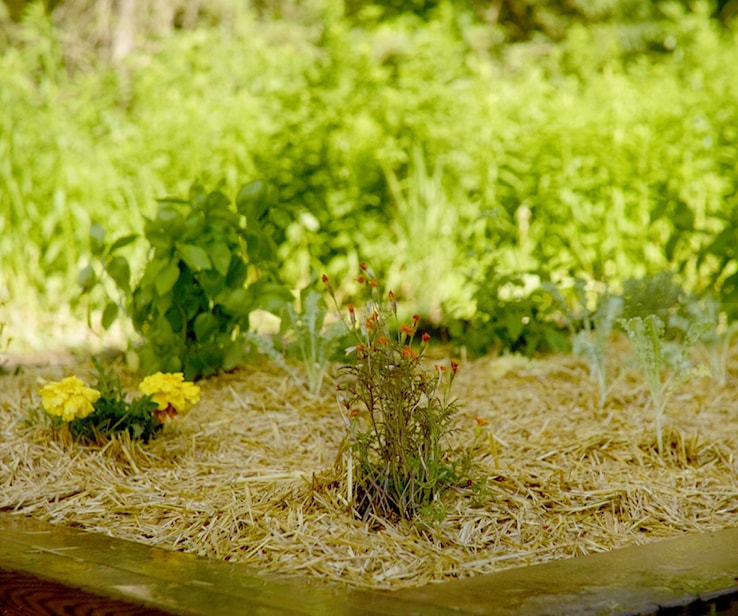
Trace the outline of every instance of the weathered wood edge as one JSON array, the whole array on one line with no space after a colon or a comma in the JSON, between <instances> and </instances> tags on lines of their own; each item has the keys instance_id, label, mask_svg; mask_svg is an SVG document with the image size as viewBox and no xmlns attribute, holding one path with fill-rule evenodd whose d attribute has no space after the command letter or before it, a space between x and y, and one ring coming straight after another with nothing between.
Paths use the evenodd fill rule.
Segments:
<instances>
[{"instance_id":1,"label":"weathered wood edge","mask_svg":"<svg viewBox=\"0 0 738 616\"><path fill-rule=\"evenodd\" d=\"M125 613L146 613L146 609L185 616L215 616L245 613L268 616L292 614L400 615L483 614L492 616L515 613L532 614L646 614L690 608L689 613L706 613L732 605L738 612L738 529L688 536L620 550L515 569L487 575L394 592L374 592L350 589L300 578L265 575L248 566L202 558L62 526L53 525L9 513L0 513L0 570L20 578L31 576L46 584L55 584L144 609ZM4 583L14 578L5 574Z\"/></svg>"}]
</instances>

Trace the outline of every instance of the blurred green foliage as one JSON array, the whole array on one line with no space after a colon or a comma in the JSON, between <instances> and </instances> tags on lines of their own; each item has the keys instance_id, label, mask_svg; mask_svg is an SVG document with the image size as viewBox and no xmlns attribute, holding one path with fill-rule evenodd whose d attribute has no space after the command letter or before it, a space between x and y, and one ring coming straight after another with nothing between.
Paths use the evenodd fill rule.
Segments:
<instances>
[{"instance_id":1,"label":"blurred green foliage","mask_svg":"<svg viewBox=\"0 0 738 616\"><path fill-rule=\"evenodd\" d=\"M492 263L499 277L533 270L560 280L577 276L614 283L672 268L690 290L712 290L738 305L738 269L734 252L738 212L738 50L736 30L714 18L720 6L705 2L502 2L496 15L480 13L480 5L438 2L376 4L304 3L263 3L261 14L222 0L218 5L228 20L211 13L190 26L141 41L128 56L111 63L97 48L73 40L70 24L57 26L41 4L30 4L16 23L5 17L0 28L0 291L18 301L31 297L45 309L76 300L75 276L88 251L89 225L101 221L118 236L139 231L141 215L152 217L158 196L184 193L194 178L235 193L242 177L262 177L275 187L286 222L274 231L283 278L299 289L323 270L337 279L363 259L371 262L408 305L417 304L433 321L473 318ZM132 271L142 270L145 248L133 245L129 259ZM527 18L513 35L513 12Z\"/></svg>"}]
</instances>

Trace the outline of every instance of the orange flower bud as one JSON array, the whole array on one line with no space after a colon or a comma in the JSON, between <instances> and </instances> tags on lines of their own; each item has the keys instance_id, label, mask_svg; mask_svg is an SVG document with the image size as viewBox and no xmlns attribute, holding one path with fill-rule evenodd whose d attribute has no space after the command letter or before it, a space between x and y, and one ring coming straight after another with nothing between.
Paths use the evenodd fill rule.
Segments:
<instances>
[{"instance_id":1,"label":"orange flower bud","mask_svg":"<svg viewBox=\"0 0 738 616\"><path fill-rule=\"evenodd\" d=\"M423 343L428 343L431 338L430 334L426 333L423 333L422 338L421 338Z\"/></svg>"}]
</instances>

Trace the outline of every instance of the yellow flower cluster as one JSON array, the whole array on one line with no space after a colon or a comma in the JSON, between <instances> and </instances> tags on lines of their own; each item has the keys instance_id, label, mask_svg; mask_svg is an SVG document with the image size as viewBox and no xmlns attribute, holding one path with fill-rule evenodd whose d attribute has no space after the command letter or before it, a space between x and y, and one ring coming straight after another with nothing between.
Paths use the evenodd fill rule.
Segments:
<instances>
[{"instance_id":1,"label":"yellow flower cluster","mask_svg":"<svg viewBox=\"0 0 738 616\"><path fill-rule=\"evenodd\" d=\"M86 387L82 380L73 375L58 382L53 382L46 385L40 390L43 408L48 414L61 417L63 421L69 422L77 418L83 418L90 414L94 411L94 404L100 397L100 392L94 389Z\"/></svg>"},{"instance_id":2,"label":"yellow flower cluster","mask_svg":"<svg viewBox=\"0 0 738 616\"><path fill-rule=\"evenodd\" d=\"M151 395L153 400L157 403L159 411L164 411L170 406L179 413L185 413L200 400L200 391L199 387L190 382L185 382L182 373L164 373L158 372L143 379L139 386L140 391L146 395Z\"/></svg>"}]
</instances>

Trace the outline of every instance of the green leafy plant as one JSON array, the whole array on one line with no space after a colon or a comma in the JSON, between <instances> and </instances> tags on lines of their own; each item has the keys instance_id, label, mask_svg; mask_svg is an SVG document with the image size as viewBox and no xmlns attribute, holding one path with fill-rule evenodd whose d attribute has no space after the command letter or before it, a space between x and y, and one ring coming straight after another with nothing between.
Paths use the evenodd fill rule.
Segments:
<instances>
[{"instance_id":1,"label":"green leafy plant","mask_svg":"<svg viewBox=\"0 0 738 616\"><path fill-rule=\"evenodd\" d=\"M658 450L660 455L664 454L662 421L666 406L670 397L679 386L694 377L705 374L705 369L700 366L695 367L689 362L688 353L700 339L713 325L708 321L698 321L691 323L682 341L670 341L665 339L666 325L659 316L652 314L643 318L638 316L620 320L621 325L634 343L636 361L645 374L651 396L651 406L653 410L656 428Z\"/></svg>"},{"instance_id":2,"label":"green leafy plant","mask_svg":"<svg viewBox=\"0 0 738 616\"><path fill-rule=\"evenodd\" d=\"M622 311L623 301L621 297L605 292L595 294L594 307L587 291L587 282L577 277L574 283L574 304L573 308L556 286L552 283L544 283L543 288L551 293L564 313L573 334L572 350L576 354L584 358L590 369L590 375L597 385L599 394L598 399L599 408L604 408L608 390L607 369L608 351L613 330Z\"/></svg>"},{"instance_id":3,"label":"green leafy plant","mask_svg":"<svg viewBox=\"0 0 738 616\"><path fill-rule=\"evenodd\" d=\"M146 442L162 429L164 423L178 414L187 412L200 398L200 390L196 385L184 381L181 374L167 374L157 373L143 379L139 387L144 395L130 400L121 384L120 379L112 369L107 370L96 360L97 377L93 387L86 387L81 379L75 376L47 384L40 391L43 410L51 420L53 425L58 427L66 425L74 438L98 442L127 431L132 439L140 439Z\"/></svg>"},{"instance_id":4,"label":"green leafy plant","mask_svg":"<svg viewBox=\"0 0 738 616\"><path fill-rule=\"evenodd\" d=\"M478 284L474 297L476 304L476 313L464 338L465 343L474 353L482 354L489 351L520 353L530 357L537 352L558 351L568 351L570 347L568 332L564 324L556 319L558 307L543 287L538 275L499 274L492 265Z\"/></svg>"},{"instance_id":5,"label":"green leafy plant","mask_svg":"<svg viewBox=\"0 0 738 616\"><path fill-rule=\"evenodd\" d=\"M154 218L146 220L144 234L150 245L146 267L135 286L131 285L131 267L119 250L136 239L134 235L123 236L110 244L105 243L105 229L94 224L90 233L93 261L80 272L79 282L85 292L90 291L104 274L114 281L120 293L120 301L109 299L102 315L102 325L107 328L115 319L121 307L130 317L134 328L145 340L137 350L143 371L182 371L189 380L233 368L244 360L246 351L242 334L248 331L251 312L257 309L277 312L291 294L277 279L277 248L272 238L276 227L285 224L284 214L275 204L264 182L253 182L242 187L236 199L235 210L226 195L217 190L208 193L199 183L193 184L188 199L164 199Z\"/></svg>"},{"instance_id":6,"label":"green leafy plant","mask_svg":"<svg viewBox=\"0 0 738 616\"><path fill-rule=\"evenodd\" d=\"M692 297L685 305L682 312L671 317L670 323L674 329L681 329L685 336L691 323L697 321L704 321L710 324L709 328L699 341L702 354L707 361L713 378L720 386L725 386L727 379L727 369L732 342L738 330L738 321L729 321L729 316L722 303L711 294L701 298Z\"/></svg>"},{"instance_id":7,"label":"green leafy plant","mask_svg":"<svg viewBox=\"0 0 738 616\"><path fill-rule=\"evenodd\" d=\"M299 313L292 304L288 304L285 309L286 318L282 319L283 334L289 337L288 345L295 348L306 370L309 391L314 395L319 394L326 376L346 333L341 323L326 324L327 306L321 293L307 287L301 294Z\"/></svg>"},{"instance_id":8,"label":"green leafy plant","mask_svg":"<svg viewBox=\"0 0 738 616\"><path fill-rule=\"evenodd\" d=\"M396 516L410 518L421 510L429 511L448 487L465 483L471 468L470 456L466 454L454 455L447 442L457 407L449 393L459 365L452 361L449 367L437 365L432 371L423 367L422 362L431 337L427 334L421 335L419 345L415 343L417 317L410 323L400 323L397 316L397 305L392 291L383 302L371 269L362 264L362 273L357 280L370 289L370 298L363 312L349 303L347 327L354 337L354 344L346 351L356 361L343 366L338 398L348 429L346 445L348 457L348 500L361 518ZM335 301L335 295L328 278L324 277L328 291Z\"/></svg>"}]
</instances>

